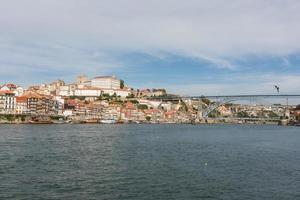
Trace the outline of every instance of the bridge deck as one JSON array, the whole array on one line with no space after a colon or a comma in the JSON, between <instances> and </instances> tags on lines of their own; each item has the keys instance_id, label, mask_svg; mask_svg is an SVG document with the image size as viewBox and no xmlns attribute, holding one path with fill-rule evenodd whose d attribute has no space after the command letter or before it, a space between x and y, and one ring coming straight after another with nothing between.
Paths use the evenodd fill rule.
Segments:
<instances>
[{"instance_id":1,"label":"bridge deck","mask_svg":"<svg viewBox=\"0 0 300 200\"><path fill-rule=\"evenodd\" d=\"M225 95L207 96L198 96L182 97L183 98L199 99L208 98L300 98L300 94L280 94L274 95L270 94L264 95L261 94L257 95Z\"/></svg>"}]
</instances>

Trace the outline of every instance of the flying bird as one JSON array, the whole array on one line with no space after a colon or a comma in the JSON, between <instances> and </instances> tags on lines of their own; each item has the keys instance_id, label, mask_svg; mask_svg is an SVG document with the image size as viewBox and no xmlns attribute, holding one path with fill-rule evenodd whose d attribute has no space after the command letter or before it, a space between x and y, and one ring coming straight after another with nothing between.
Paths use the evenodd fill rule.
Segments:
<instances>
[{"instance_id":1,"label":"flying bird","mask_svg":"<svg viewBox=\"0 0 300 200\"><path fill-rule=\"evenodd\" d=\"M274 85L274 86L278 93L279 93L280 89L277 85Z\"/></svg>"}]
</instances>

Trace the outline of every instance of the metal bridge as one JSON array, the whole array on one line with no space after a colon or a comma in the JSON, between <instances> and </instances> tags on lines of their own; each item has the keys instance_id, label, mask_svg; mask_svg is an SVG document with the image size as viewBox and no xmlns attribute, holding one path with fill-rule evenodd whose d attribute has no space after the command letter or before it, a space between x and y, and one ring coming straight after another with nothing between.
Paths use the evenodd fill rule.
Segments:
<instances>
[{"instance_id":1,"label":"metal bridge","mask_svg":"<svg viewBox=\"0 0 300 200\"><path fill-rule=\"evenodd\" d=\"M268 94L266 95L223 95L207 96L201 95L203 96L182 96L181 98L198 99L208 98L209 99L222 99L226 98L237 99L242 99L246 100L250 98L300 98L300 94L278 94L276 95L272 94Z\"/></svg>"},{"instance_id":2,"label":"metal bridge","mask_svg":"<svg viewBox=\"0 0 300 200\"><path fill-rule=\"evenodd\" d=\"M207 108L203 110L202 115L206 119L210 113L219 107L225 104L236 101L250 100L255 101L262 99L284 99L287 101L287 105L289 99L295 99L299 98L300 100L300 94L270 94L262 95L264 94L259 94L257 95L223 95L207 96L201 95L203 96L173 96L159 97L151 98L149 99L164 101L173 101L190 100L194 100L209 99L214 101L207 107Z\"/></svg>"},{"instance_id":3,"label":"metal bridge","mask_svg":"<svg viewBox=\"0 0 300 200\"><path fill-rule=\"evenodd\" d=\"M285 99L288 105L288 100L292 98L300 98L300 94L278 94L276 95L269 94L265 95L227 95L207 96L193 96L188 98L194 100L207 99L214 100L214 102L210 104L207 108L203 110L202 116L205 118L207 118L210 113L219 107L225 104L236 101L250 100L254 101L260 99Z\"/></svg>"}]
</instances>

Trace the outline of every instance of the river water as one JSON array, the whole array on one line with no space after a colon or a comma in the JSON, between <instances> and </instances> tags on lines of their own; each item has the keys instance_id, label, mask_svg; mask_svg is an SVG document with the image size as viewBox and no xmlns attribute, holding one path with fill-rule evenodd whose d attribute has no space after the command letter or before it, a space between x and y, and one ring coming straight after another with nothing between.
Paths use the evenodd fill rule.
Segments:
<instances>
[{"instance_id":1,"label":"river water","mask_svg":"<svg viewBox=\"0 0 300 200\"><path fill-rule=\"evenodd\" d=\"M0 125L0 199L104 199L111 200L120 199L137 200L176 199L180 200L199 199L300 199L300 127L288 127L256 125L133 125Z\"/></svg>"}]
</instances>

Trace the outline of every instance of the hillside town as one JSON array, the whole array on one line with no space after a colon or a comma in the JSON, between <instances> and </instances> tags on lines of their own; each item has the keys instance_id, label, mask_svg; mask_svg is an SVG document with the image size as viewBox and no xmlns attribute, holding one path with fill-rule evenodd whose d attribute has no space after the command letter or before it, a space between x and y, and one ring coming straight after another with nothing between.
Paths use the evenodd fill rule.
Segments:
<instances>
[{"instance_id":1,"label":"hillside town","mask_svg":"<svg viewBox=\"0 0 300 200\"><path fill-rule=\"evenodd\" d=\"M135 89L127 86L125 82L115 76L99 76L89 79L86 75L81 75L76 78L74 83L67 84L62 80L30 86L26 89L13 83L5 83L0 86L0 123L34 123L38 124L47 123L190 123L194 124L201 123L270 123L299 124L300 116L300 106L268 105L259 105L227 104L221 105L214 110L205 118L202 114L203 110L213 103L211 100L205 98L196 100L190 99L182 99L177 95L168 94L166 89L158 88Z\"/></svg>"}]
</instances>

